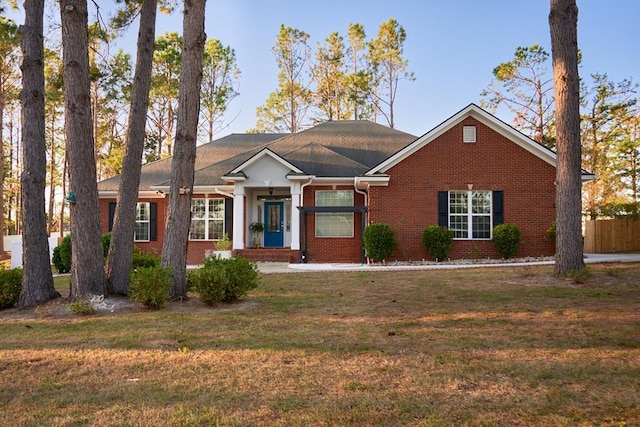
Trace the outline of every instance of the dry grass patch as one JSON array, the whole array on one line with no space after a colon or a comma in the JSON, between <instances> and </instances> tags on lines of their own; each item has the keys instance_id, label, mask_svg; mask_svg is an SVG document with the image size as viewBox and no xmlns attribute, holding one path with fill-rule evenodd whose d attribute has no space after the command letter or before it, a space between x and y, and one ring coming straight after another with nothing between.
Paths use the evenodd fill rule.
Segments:
<instances>
[{"instance_id":1,"label":"dry grass patch","mask_svg":"<svg viewBox=\"0 0 640 427\"><path fill-rule=\"evenodd\" d=\"M38 316L36 312L0 311L0 425L482 425L640 425L640 264L595 266L584 283L552 277L548 267L435 271L310 273L263 276L263 284L242 303L209 308L192 300L186 304L172 303L156 313L134 308L94 317Z\"/></svg>"}]
</instances>

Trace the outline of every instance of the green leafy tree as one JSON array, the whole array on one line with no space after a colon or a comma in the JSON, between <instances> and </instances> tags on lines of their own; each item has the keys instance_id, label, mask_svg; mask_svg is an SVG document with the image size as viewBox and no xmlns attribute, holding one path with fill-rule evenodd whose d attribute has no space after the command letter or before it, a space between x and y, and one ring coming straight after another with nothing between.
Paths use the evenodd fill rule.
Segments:
<instances>
[{"instance_id":1,"label":"green leafy tree","mask_svg":"<svg viewBox=\"0 0 640 427\"><path fill-rule=\"evenodd\" d=\"M611 154L617 152L617 147L623 147L622 141L631 141L627 132L630 128L627 123L632 120L637 113L636 96L638 85L627 79L617 83L612 82L605 74L592 74L593 85L582 98L583 106L583 111L581 123L582 161L582 167L598 177L594 180L584 184L583 193L583 202L586 213L592 219L596 219L601 206L624 201L619 199L625 187L621 179L619 167L622 167L619 157Z\"/></svg>"},{"instance_id":2,"label":"green leafy tree","mask_svg":"<svg viewBox=\"0 0 640 427\"><path fill-rule=\"evenodd\" d=\"M181 67L182 47L183 42L182 37L175 32L167 32L156 39L153 63L150 96L149 122L147 128L147 146L145 150L146 161L152 161L169 156L172 152L172 141L175 135L176 113L178 99L179 79Z\"/></svg>"},{"instance_id":3,"label":"green leafy tree","mask_svg":"<svg viewBox=\"0 0 640 427\"><path fill-rule=\"evenodd\" d=\"M333 32L327 38L324 45L319 45L316 54L316 63L312 70L312 76L316 86L315 93L315 103L317 107L323 114L322 120L343 120L347 118L351 115L349 110L348 83L346 76L345 61L346 60L345 51L344 40L337 32Z\"/></svg>"},{"instance_id":4,"label":"green leafy tree","mask_svg":"<svg viewBox=\"0 0 640 427\"><path fill-rule=\"evenodd\" d=\"M98 80L99 90L101 101L98 110L96 128L97 138L101 143L97 154L98 168L98 174L101 179L121 173L122 161L125 146L127 115L131 101L131 93L133 81L131 55L120 49L105 65Z\"/></svg>"},{"instance_id":5,"label":"green leafy tree","mask_svg":"<svg viewBox=\"0 0 640 427\"><path fill-rule=\"evenodd\" d=\"M372 92L375 109L375 116L382 115L391 128L395 127L394 110L399 81L403 79L411 81L415 79L414 74L408 71L408 61L404 57L404 45L406 38L406 33L404 29L395 19L392 18L380 25L377 37L369 43L369 59L373 72L373 84L375 88Z\"/></svg>"},{"instance_id":6,"label":"green leafy tree","mask_svg":"<svg viewBox=\"0 0 640 427\"><path fill-rule=\"evenodd\" d=\"M640 202L640 114L636 111L635 115L622 124L622 139L616 142L613 152L616 173L624 187L623 192L629 195L629 202L638 205Z\"/></svg>"},{"instance_id":7,"label":"green leafy tree","mask_svg":"<svg viewBox=\"0 0 640 427\"><path fill-rule=\"evenodd\" d=\"M241 72L237 66L235 52L230 46L225 47L218 39L210 39L205 43L203 65L203 75L201 93L201 113L200 120L201 124L200 141L209 142L213 140L216 131L224 127L222 118L228 107L229 103L239 95L238 89L238 80Z\"/></svg>"},{"instance_id":8,"label":"green leafy tree","mask_svg":"<svg viewBox=\"0 0 640 427\"><path fill-rule=\"evenodd\" d=\"M54 201L57 187L62 186L62 194L66 193L64 188L66 167L65 144L63 132L64 123L63 74L60 52L45 48L44 56L45 60L44 66L45 80L45 134L48 156L48 166L49 202L47 214L47 233L50 235L54 228L56 214ZM61 231L62 221L58 221L58 230ZM64 207L64 203L60 204Z\"/></svg>"},{"instance_id":9,"label":"green leafy tree","mask_svg":"<svg viewBox=\"0 0 640 427\"><path fill-rule=\"evenodd\" d=\"M311 56L311 49L308 44L309 35L301 30L281 25L279 33L276 39L276 43L272 50L275 56L277 65L279 69L278 78L278 86L276 91L270 93L265 104L257 108L257 122L254 131L259 132L288 132L295 133L301 130L305 122L305 118L312 103L312 93L309 88L310 84L305 77L305 72Z\"/></svg>"},{"instance_id":10,"label":"green leafy tree","mask_svg":"<svg viewBox=\"0 0 640 427\"><path fill-rule=\"evenodd\" d=\"M5 176L4 167L5 161L4 154L5 134L4 130L5 126L4 119L6 106L18 97L19 76L18 72L19 50L20 42L17 25L13 21L0 16L0 149L0 246L0 254L4 253L3 237L4 235L4 219L5 215L4 198Z\"/></svg>"},{"instance_id":11,"label":"green leafy tree","mask_svg":"<svg viewBox=\"0 0 640 427\"><path fill-rule=\"evenodd\" d=\"M528 135L537 142L541 143L552 149L555 145L554 132L554 111L553 78L548 69L549 53L536 43L528 47L517 47L512 60L500 64L493 69L494 78L489 85L481 94L483 100L481 104L484 108L494 111L500 106L504 106L514 115L513 126Z\"/></svg>"},{"instance_id":12,"label":"green leafy tree","mask_svg":"<svg viewBox=\"0 0 640 427\"><path fill-rule=\"evenodd\" d=\"M371 74L370 65L366 58L366 50L367 48L366 35L363 25L359 23L349 24L348 31L348 38L349 44L347 49L347 53L349 58L349 72L346 77L346 82L349 100L352 105L353 118L357 120L370 118L373 110L368 102L371 92Z\"/></svg>"},{"instance_id":13,"label":"green leafy tree","mask_svg":"<svg viewBox=\"0 0 640 427\"><path fill-rule=\"evenodd\" d=\"M584 269L581 215L582 206L581 199L581 176L580 107L580 84L578 70L577 22L578 10L575 0L551 0L549 19L552 47L552 57L554 76L554 96L556 108L557 147L556 190L556 254L554 274L559 276Z\"/></svg>"}]
</instances>

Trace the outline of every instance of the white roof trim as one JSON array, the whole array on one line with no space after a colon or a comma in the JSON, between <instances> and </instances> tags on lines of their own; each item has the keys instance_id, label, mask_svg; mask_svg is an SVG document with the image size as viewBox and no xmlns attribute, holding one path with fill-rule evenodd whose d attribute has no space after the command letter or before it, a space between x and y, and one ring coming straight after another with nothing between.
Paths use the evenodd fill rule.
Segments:
<instances>
[{"instance_id":1,"label":"white roof trim","mask_svg":"<svg viewBox=\"0 0 640 427\"><path fill-rule=\"evenodd\" d=\"M313 177L313 183L317 185L343 184L352 185L355 177Z\"/></svg>"},{"instance_id":2,"label":"white roof trim","mask_svg":"<svg viewBox=\"0 0 640 427\"><path fill-rule=\"evenodd\" d=\"M225 176L231 174L238 173L242 172L245 168L258 161L263 157L268 156L281 163L282 165L296 173L303 173L303 171L298 168L284 159L267 148L264 148L259 152L246 161L241 164L232 170L229 174L225 174Z\"/></svg>"},{"instance_id":3,"label":"white roof trim","mask_svg":"<svg viewBox=\"0 0 640 427\"><path fill-rule=\"evenodd\" d=\"M384 173L394 166L439 137L469 116L474 118L483 124L502 135L536 156L555 167L556 165L556 156L554 152L539 144L474 104L471 104L419 138L367 172L366 175L370 175L378 173Z\"/></svg>"},{"instance_id":4,"label":"white roof trim","mask_svg":"<svg viewBox=\"0 0 640 427\"><path fill-rule=\"evenodd\" d=\"M155 198L164 197L164 193L152 187L152 191L138 191L138 198ZM116 198L118 194L118 190L111 190L107 191L99 191L99 198Z\"/></svg>"}]
</instances>

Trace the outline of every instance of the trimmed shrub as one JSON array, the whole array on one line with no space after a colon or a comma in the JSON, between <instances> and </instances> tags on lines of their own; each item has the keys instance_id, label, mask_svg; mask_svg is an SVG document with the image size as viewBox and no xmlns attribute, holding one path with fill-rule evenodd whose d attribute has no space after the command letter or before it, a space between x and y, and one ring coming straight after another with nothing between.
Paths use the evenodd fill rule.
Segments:
<instances>
[{"instance_id":1,"label":"trimmed shrub","mask_svg":"<svg viewBox=\"0 0 640 427\"><path fill-rule=\"evenodd\" d=\"M249 290L257 288L259 284L259 274L257 264L246 259L240 256L237 256L230 259L224 260L224 266L228 281L223 301L234 301L245 297Z\"/></svg>"},{"instance_id":2,"label":"trimmed shrub","mask_svg":"<svg viewBox=\"0 0 640 427\"><path fill-rule=\"evenodd\" d=\"M188 289L199 293L199 299L207 304L212 306L220 302L224 299L227 285L227 278L223 268L201 268L187 272L187 285Z\"/></svg>"},{"instance_id":3,"label":"trimmed shrub","mask_svg":"<svg viewBox=\"0 0 640 427\"><path fill-rule=\"evenodd\" d=\"M132 257L132 269L143 268L156 267L160 267L160 258L151 252L142 252L136 247L134 250Z\"/></svg>"},{"instance_id":4,"label":"trimmed shrub","mask_svg":"<svg viewBox=\"0 0 640 427\"><path fill-rule=\"evenodd\" d=\"M395 246L394 232L387 224L381 223L373 223L365 227L363 235L363 240L366 256L376 262L380 262L383 261L391 255Z\"/></svg>"},{"instance_id":5,"label":"trimmed shrub","mask_svg":"<svg viewBox=\"0 0 640 427\"><path fill-rule=\"evenodd\" d=\"M165 268L155 267L144 267L132 270L130 277L129 292L129 298L134 301L142 303L146 307L150 309L158 309L162 308L168 299L172 286L172 281L171 270L169 267Z\"/></svg>"},{"instance_id":6,"label":"trimmed shrub","mask_svg":"<svg viewBox=\"0 0 640 427\"><path fill-rule=\"evenodd\" d=\"M453 247L453 241L454 233L448 227L433 225L426 228L423 232L422 238L423 244L431 256L440 261L447 259Z\"/></svg>"},{"instance_id":7,"label":"trimmed shrub","mask_svg":"<svg viewBox=\"0 0 640 427\"><path fill-rule=\"evenodd\" d=\"M259 284L259 274L256 263L250 261L240 256L235 256L229 259L223 259L216 257L211 257L206 259L203 267L189 272L187 278L187 282L188 288L199 293L200 299L211 306L218 302L231 302L245 297L248 291L256 288Z\"/></svg>"},{"instance_id":8,"label":"trimmed shrub","mask_svg":"<svg viewBox=\"0 0 640 427\"><path fill-rule=\"evenodd\" d=\"M556 243L556 223L554 220L551 225L547 230L547 234L550 240L554 243Z\"/></svg>"},{"instance_id":9,"label":"trimmed shrub","mask_svg":"<svg viewBox=\"0 0 640 427\"><path fill-rule=\"evenodd\" d=\"M514 224L505 223L496 226L493 230L493 236L492 241L497 251L506 259L512 257L518 250L521 240L521 234L519 228Z\"/></svg>"},{"instance_id":10,"label":"trimmed shrub","mask_svg":"<svg viewBox=\"0 0 640 427\"><path fill-rule=\"evenodd\" d=\"M52 258L52 262L58 273L62 274L70 272L71 266L72 248L71 243L71 235L66 235L58 246L54 248Z\"/></svg>"},{"instance_id":11,"label":"trimmed shrub","mask_svg":"<svg viewBox=\"0 0 640 427\"><path fill-rule=\"evenodd\" d=\"M110 244L111 237L111 233L110 232L102 235L102 240L103 254L106 261Z\"/></svg>"},{"instance_id":12,"label":"trimmed shrub","mask_svg":"<svg viewBox=\"0 0 640 427\"><path fill-rule=\"evenodd\" d=\"M6 270L2 265L0 268L0 309L13 307L17 305L22 287L22 269L19 268Z\"/></svg>"},{"instance_id":13,"label":"trimmed shrub","mask_svg":"<svg viewBox=\"0 0 640 427\"><path fill-rule=\"evenodd\" d=\"M69 305L73 313L79 315L86 316L96 314L96 309L89 300L79 298L73 302Z\"/></svg>"}]
</instances>

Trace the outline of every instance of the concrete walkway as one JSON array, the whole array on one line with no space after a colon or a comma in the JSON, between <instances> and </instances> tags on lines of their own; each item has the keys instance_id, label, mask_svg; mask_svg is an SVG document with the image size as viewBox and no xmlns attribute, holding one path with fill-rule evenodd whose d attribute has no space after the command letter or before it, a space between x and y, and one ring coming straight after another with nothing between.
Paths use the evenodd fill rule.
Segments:
<instances>
[{"instance_id":1,"label":"concrete walkway","mask_svg":"<svg viewBox=\"0 0 640 427\"><path fill-rule=\"evenodd\" d=\"M541 260L532 258L528 261L523 261L503 262L496 260L489 262L475 262L471 261L467 262L448 262L436 264L435 263L372 265L362 264L338 263L323 263L293 264L274 262L257 262L258 268L263 274L278 273L311 272L326 271L382 271L405 270L442 269L476 268L487 267L509 267L540 265L554 265L554 259L545 259ZM596 263L621 262L640 262L640 254L590 254L585 254L585 263L589 264Z\"/></svg>"}]
</instances>

